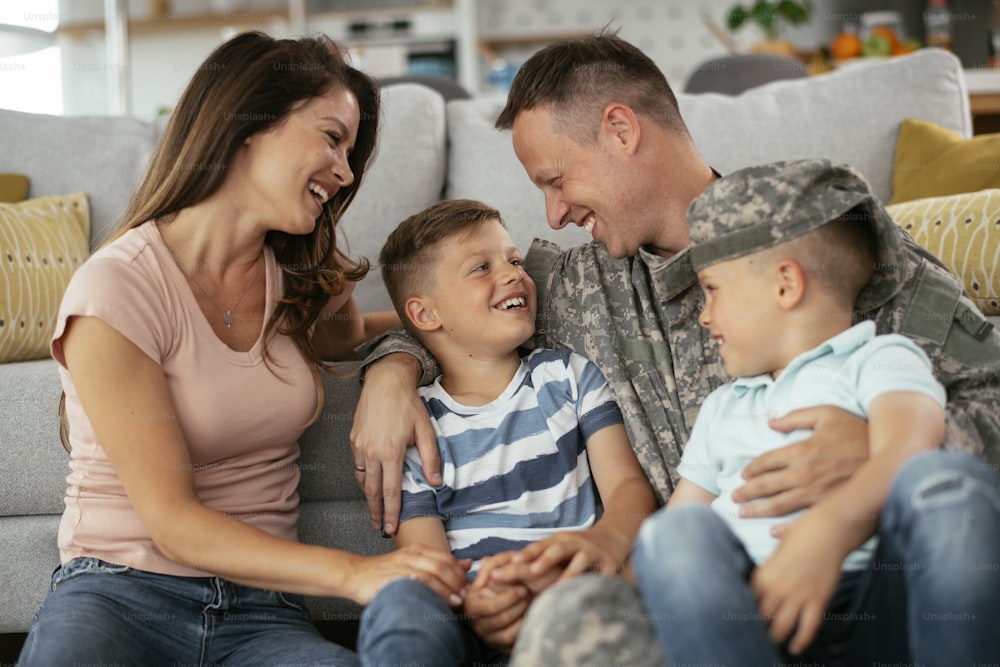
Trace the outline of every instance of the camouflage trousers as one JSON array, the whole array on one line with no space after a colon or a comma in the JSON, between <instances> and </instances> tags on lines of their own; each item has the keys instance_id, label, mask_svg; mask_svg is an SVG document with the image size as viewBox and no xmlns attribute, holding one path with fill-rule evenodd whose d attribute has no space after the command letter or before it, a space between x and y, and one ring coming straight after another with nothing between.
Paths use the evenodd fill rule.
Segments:
<instances>
[{"instance_id":1,"label":"camouflage trousers","mask_svg":"<svg viewBox=\"0 0 1000 667\"><path fill-rule=\"evenodd\" d=\"M595 575L584 575L552 587L534 601L526 616L510 662L511 667L661 667L665 666L648 614L634 585L620 578Z\"/></svg>"}]
</instances>

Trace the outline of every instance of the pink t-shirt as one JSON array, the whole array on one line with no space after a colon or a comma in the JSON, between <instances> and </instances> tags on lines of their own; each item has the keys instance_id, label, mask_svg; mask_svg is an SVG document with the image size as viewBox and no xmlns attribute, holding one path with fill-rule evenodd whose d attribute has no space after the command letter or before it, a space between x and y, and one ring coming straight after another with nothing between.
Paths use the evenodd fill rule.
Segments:
<instances>
[{"instance_id":1,"label":"pink t-shirt","mask_svg":"<svg viewBox=\"0 0 1000 667\"><path fill-rule=\"evenodd\" d=\"M61 343L67 320L73 316L96 316L116 329L163 367L176 413L190 452L198 495L207 507L224 512L281 538L296 540L299 437L316 408L317 395L311 370L287 336L275 336L268 346L274 361L269 369L262 358L261 339L247 352L233 351L214 334L182 273L165 244L156 224L151 221L131 230L95 254L76 271L63 298L51 350L60 367L72 448L68 486L58 540L62 562L84 555L153 572L183 576L206 576L205 572L184 567L166 558L154 543L139 518L94 433L65 366ZM281 293L281 274L271 248L265 247L266 314L269 318ZM166 414L136 415L136 419L172 419Z\"/></svg>"}]
</instances>

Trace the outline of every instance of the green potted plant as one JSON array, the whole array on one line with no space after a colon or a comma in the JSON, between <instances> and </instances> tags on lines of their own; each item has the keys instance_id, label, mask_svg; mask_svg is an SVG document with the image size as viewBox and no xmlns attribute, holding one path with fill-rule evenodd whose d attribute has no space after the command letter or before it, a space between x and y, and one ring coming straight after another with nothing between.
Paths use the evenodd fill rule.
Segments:
<instances>
[{"instance_id":1,"label":"green potted plant","mask_svg":"<svg viewBox=\"0 0 1000 667\"><path fill-rule=\"evenodd\" d=\"M750 51L759 52L779 53L794 55L794 46L789 42L779 38L781 28L784 23L798 25L807 23L812 16L812 3L808 0L798 2L791 0L782 0L775 2L764 0L758 0L754 5L746 7L739 3L730 10L727 19L727 25L730 31L735 31L748 23L756 23L763 31L766 37L766 41L752 46Z\"/></svg>"}]
</instances>

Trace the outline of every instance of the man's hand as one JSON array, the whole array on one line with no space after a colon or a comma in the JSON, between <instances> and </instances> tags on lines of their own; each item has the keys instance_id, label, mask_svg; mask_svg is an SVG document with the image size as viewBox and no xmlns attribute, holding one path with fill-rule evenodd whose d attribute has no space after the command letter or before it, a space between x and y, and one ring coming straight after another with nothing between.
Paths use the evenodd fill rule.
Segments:
<instances>
[{"instance_id":1,"label":"man's hand","mask_svg":"<svg viewBox=\"0 0 1000 667\"><path fill-rule=\"evenodd\" d=\"M533 597L528 587L518 582L506 583L498 581L493 575L497 568L509 563L514 552L505 552L482 559L475 579L466 592L464 608L474 631L486 643L502 651L510 653L517 638L525 614Z\"/></svg>"},{"instance_id":2,"label":"man's hand","mask_svg":"<svg viewBox=\"0 0 1000 667\"><path fill-rule=\"evenodd\" d=\"M868 430L866 421L831 405L795 410L780 419L770 420L770 427L783 433L801 429L812 429L812 435L804 440L760 455L745 467L743 475L748 481L733 493L734 502L745 503L741 508L741 516L748 518L781 516L802 509L810 507L852 476L868 457Z\"/></svg>"},{"instance_id":3,"label":"man's hand","mask_svg":"<svg viewBox=\"0 0 1000 667\"><path fill-rule=\"evenodd\" d=\"M403 464L407 447L413 444L417 445L425 475L432 485L441 485L439 452L434 431L425 408L416 391L420 373L419 363L411 356L401 352L387 356L373 364L367 372L355 413L350 438L355 465L355 475L366 496L373 528L392 535L398 525L400 506Z\"/></svg>"}]
</instances>

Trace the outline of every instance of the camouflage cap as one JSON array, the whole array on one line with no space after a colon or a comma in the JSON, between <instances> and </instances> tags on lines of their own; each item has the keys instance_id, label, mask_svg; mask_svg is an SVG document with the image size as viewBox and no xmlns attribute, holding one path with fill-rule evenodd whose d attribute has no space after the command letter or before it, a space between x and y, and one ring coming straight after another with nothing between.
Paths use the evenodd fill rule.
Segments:
<instances>
[{"instance_id":1,"label":"camouflage cap","mask_svg":"<svg viewBox=\"0 0 1000 667\"><path fill-rule=\"evenodd\" d=\"M906 255L899 230L860 174L849 166L819 159L778 162L742 169L717 180L692 202L687 213L691 243L690 257L695 272L718 262L739 257L789 241L854 210L873 224L878 244L878 255L873 277L859 296L856 304L857 310L866 311L885 303L899 288Z\"/></svg>"}]
</instances>

